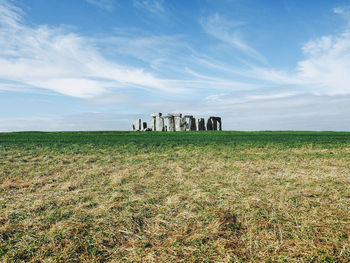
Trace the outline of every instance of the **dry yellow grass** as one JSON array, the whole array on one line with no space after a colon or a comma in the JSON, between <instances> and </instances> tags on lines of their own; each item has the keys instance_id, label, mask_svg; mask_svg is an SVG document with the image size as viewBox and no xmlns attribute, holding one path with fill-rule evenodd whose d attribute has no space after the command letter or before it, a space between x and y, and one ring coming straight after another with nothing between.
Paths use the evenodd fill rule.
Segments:
<instances>
[{"instance_id":1,"label":"dry yellow grass","mask_svg":"<svg viewBox=\"0 0 350 263\"><path fill-rule=\"evenodd\" d=\"M211 146L198 146L188 145L167 151L131 152L120 151L119 147L90 148L79 153L72 151L61 152L52 150L2 149L0 153L0 254L3 262L243 262L350 262L350 146L323 149L306 146L296 148L256 147L221 148L217 150Z\"/></svg>"}]
</instances>

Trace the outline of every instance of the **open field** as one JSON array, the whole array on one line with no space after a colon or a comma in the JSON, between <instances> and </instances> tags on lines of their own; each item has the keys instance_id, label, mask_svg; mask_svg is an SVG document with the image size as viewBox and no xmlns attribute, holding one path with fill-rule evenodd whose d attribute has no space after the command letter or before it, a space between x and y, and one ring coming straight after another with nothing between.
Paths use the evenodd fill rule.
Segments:
<instances>
[{"instance_id":1,"label":"open field","mask_svg":"<svg viewBox=\"0 0 350 263\"><path fill-rule=\"evenodd\" d=\"M230 262L350 262L350 133L314 132L187 132L183 133L73 132L49 133L0 133L0 259L5 262Z\"/></svg>"}]
</instances>

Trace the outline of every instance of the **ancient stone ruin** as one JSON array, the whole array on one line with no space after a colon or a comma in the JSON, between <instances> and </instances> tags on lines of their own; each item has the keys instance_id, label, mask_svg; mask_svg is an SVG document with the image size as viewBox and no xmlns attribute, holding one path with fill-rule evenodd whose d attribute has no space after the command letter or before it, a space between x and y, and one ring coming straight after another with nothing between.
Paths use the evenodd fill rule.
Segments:
<instances>
[{"instance_id":1,"label":"ancient stone ruin","mask_svg":"<svg viewBox=\"0 0 350 263\"><path fill-rule=\"evenodd\" d=\"M183 117L181 113L169 113L163 117L162 113L154 113L156 114L151 114L150 127L147 127L147 122L142 122L141 118L136 120L136 124L132 124L132 131L170 131L174 132L179 131L194 131L215 130L222 131L222 126L221 117L214 117L212 116L206 119L202 118L195 118L191 115L184 115Z\"/></svg>"}]
</instances>

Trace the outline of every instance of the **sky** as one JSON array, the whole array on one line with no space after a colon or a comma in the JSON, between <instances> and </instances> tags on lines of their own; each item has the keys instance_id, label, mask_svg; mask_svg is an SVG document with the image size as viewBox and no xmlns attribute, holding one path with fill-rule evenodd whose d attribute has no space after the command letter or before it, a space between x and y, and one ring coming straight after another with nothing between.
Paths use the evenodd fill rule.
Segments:
<instances>
[{"instance_id":1,"label":"sky","mask_svg":"<svg viewBox=\"0 0 350 263\"><path fill-rule=\"evenodd\" d=\"M149 122L151 113L159 112L166 113L179 112L197 117L222 116L223 130L317 130L350 131L350 0L152 0L0 0L0 132L18 131L129 130L137 117Z\"/></svg>"}]
</instances>

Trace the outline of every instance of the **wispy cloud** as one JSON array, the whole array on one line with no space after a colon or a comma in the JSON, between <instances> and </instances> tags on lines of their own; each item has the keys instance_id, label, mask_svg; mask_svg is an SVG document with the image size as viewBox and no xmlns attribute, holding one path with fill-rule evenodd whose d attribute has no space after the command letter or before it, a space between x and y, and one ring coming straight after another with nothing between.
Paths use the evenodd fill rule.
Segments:
<instances>
[{"instance_id":1,"label":"wispy cloud","mask_svg":"<svg viewBox=\"0 0 350 263\"><path fill-rule=\"evenodd\" d=\"M346 6L337 7L333 9L333 11L335 14L342 15L350 24L350 6L348 5L344 5Z\"/></svg>"},{"instance_id":2,"label":"wispy cloud","mask_svg":"<svg viewBox=\"0 0 350 263\"><path fill-rule=\"evenodd\" d=\"M94 40L68 31L64 28L41 26L34 28L26 26L21 20L21 11L6 1L2 0L0 4L0 50L0 79L15 82L17 86L41 88L67 95L82 98L90 98L114 89L129 87L144 89L153 89L171 92L171 88L167 87L165 81L156 77L151 73L141 68L126 67L106 59L94 45ZM0 83L0 89L7 89L9 85Z\"/></svg>"},{"instance_id":3,"label":"wispy cloud","mask_svg":"<svg viewBox=\"0 0 350 263\"><path fill-rule=\"evenodd\" d=\"M116 5L115 0L86 0L88 3L93 5L99 8L109 11L113 11Z\"/></svg>"},{"instance_id":4,"label":"wispy cloud","mask_svg":"<svg viewBox=\"0 0 350 263\"><path fill-rule=\"evenodd\" d=\"M135 8L141 9L151 13L159 16L164 15L165 11L164 2L163 0L133 0L133 4Z\"/></svg>"},{"instance_id":5,"label":"wispy cloud","mask_svg":"<svg viewBox=\"0 0 350 263\"><path fill-rule=\"evenodd\" d=\"M349 24L340 35L323 36L309 41L303 45L302 49L306 57L304 60L298 62L297 73L296 77L300 79L304 83L315 87L320 93L327 94L350 94L350 88L350 24ZM335 9L336 14L340 12L338 9Z\"/></svg>"},{"instance_id":6,"label":"wispy cloud","mask_svg":"<svg viewBox=\"0 0 350 263\"><path fill-rule=\"evenodd\" d=\"M266 63L266 58L256 50L246 43L241 36L239 28L245 23L238 21L231 21L226 19L222 16L217 13L201 21L201 24L205 32L221 41L230 45L234 47L249 56L261 62Z\"/></svg>"},{"instance_id":7,"label":"wispy cloud","mask_svg":"<svg viewBox=\"0 0 350 263\"><path fill-rule=\"evenodd\" d=\"M306 92L316 94L327 94L331 95L340 94L350 94L350 87L348 83L350 83L350 24L348 24L340 34L322 36L307 42L302 45L301 50L306 58L297 62L297 67L288 71L283 69L272 68L253 64L246 67L238 68L232 67L217 61L212 62L210 58L201 59L202 64L214 69L224 72L224 71L247 78L265 81L266 85L270 85L292 86L295 92L300 93ZM217 23L209 22L205 28L218 38L223 40L232 41L231 35L227 35L228 28L233 27L238 27L239 23L232 23L225 26L227 23L220 23L221 29L214 31L216 27L208 25ZM349 7L343 7L332 10L346 19L350 18L350 11ZM216 16L208 20L211 21L219 20L220 16ZM283 89L280 90L283 94Z\"/></svg>"}]
</instances>

